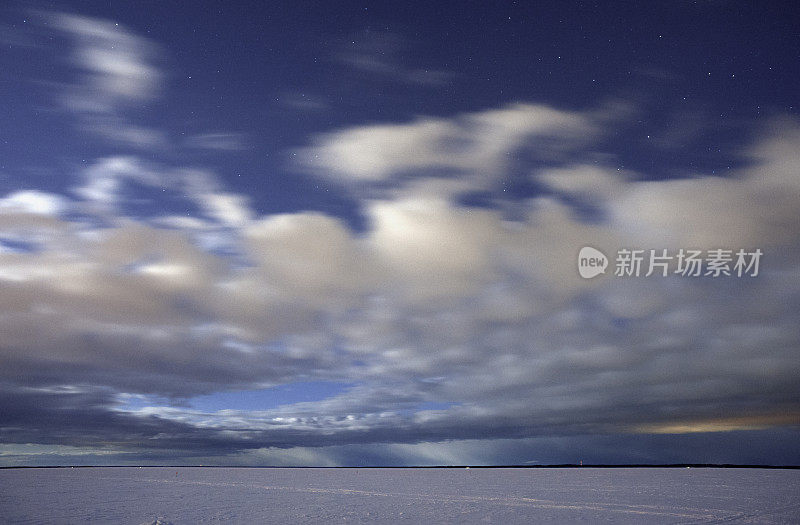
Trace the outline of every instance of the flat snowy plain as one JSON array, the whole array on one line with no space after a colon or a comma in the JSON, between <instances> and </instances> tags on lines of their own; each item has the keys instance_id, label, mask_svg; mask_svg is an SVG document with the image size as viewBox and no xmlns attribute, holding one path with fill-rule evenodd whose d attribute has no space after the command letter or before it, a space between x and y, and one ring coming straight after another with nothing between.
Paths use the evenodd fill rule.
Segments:
<instances>
[{"instance_id":1,"label":"flat snowy plain","mask_svg":"<svg viewBox=\"0 0 800 525\"><path fill-rule=\"evenodd\" d=\"M800 523L800 470L687 468L444 469L172 468L113 467L109 468L25 469L0 470L0 523L123 523L127 524L254 523L528 523L548 521L555 523L722 523Z\"/></svg>"}]
</instances>

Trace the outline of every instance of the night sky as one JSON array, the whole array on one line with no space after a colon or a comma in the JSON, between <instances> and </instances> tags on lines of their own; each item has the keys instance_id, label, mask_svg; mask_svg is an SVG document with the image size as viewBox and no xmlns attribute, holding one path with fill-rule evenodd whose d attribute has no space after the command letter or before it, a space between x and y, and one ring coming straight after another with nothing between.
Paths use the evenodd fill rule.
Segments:
<instances>
[{"instance_id":1,"label":"night sky","mask_svg":"<svg viewBox=\"0 0 800 525\"><path fill-rule=\"evenodd\" d=\"M245 2L140 1L9 2L0 14L0 466L81 464L340 465L675 463L800 464L800 11L789 2ZM609 258L604 275L581 277L578 252L589 245ZM618 275L621 250L643 250L642 274ZM704 265L698 276L682 274L678 253L699 252ZM736 273L737 253L759 252L759 267ZM726 272L712 272L715 249L730 254ZM670 266L650 272L653 255L666 253Z\"/></svg>"}]
</instances>

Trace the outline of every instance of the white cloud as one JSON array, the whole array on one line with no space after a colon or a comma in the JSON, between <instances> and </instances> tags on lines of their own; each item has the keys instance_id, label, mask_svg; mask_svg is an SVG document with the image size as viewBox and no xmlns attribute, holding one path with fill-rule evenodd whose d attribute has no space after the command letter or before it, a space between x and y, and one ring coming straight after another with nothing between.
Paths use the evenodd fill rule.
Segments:
<instances>
[{"instance_id":1,"label":"white cloud","mask_svg":"<svg viewBox=\"0 0 800 525\"><path fill-rule=\"evenodd\" d=\"M150 63L157 51L155 45L136 35L123 26L111 21L68 14L57 14L52 16L53 24L73 38L76 46L73 56L74 63L86 73L83 84L76 86L67 99L70 108L80 112L95 110L106 111L113 110L117 105L143 101L153 98L159 90L161 72Z\"/></svg>"},{"instance_id":2,"label":"white cloud","mask_svg":"<svg viewBox=\"0 0 800 525\"><path fill-rule=\"evenodd\" d=\"M624 230L640 242L646 241L659 247L742 248L764 247L797 243L799 236L798 203L800 203L800 180L790 167L793 162L800 160L796 153L789 151L789 137L773 136L760 142L754 157L755 164L728 177L710 177L629 184L624 187L618 198L609 200L607 205L616 228ZM759 157L765 151L773 151L773 156Z\"/></svg>"},{"instance_id":3,"label":"white cloud","mask_svg":"<svg viewBox=\"0 0 800 525\"><path fill-rule=\"evenodd\" d=\"M367 239L371 247L387 269L387 282L420 300L429 300L441 295L449 296L467 294L488 284L493 277L492 260L497 257L497 247L506 235L496 214L488 211L458 209L441 200L423 198L371 203L368 213L371 220L371 229Z\"/></svg>"},{"instance_id":4,"label":"white cloud","mask_svg":"<svg viewBox=\"0 0 800 525\"><path fill-rule=\"evenodd\" d=\"M362 248L345 224L334 218L314 213L292 214L269 216L250 225L245 232L248 252L255 263L260 274L272 289L285 291L287 299L301 299L305 301L328 301L335 305L340 301L347 303L361 290L373 284L375 272L374 263L367 251Z\"/></svg>"},{"instance_id":5,"label":"white cloud","mask_svg":"<svg viewBox=\"0 0 800 525\"><path fill-rule=\"evenodd\" d=\"M467 114L451 119L421 118L411 123L372 125L333 132L316 137L314 146L299 151L299 162L306 168L323 177L329 177L344 183L386 183L396 179L398 183L411 174L427 178L454 175L469 178L474 189L486 188L496 182L508 166L508 155L523 147L538 148L540 156L559 157L593 137L599 131L593 115L576 112L563 111L540 105L515 104L499 109Z\"/></svg>"},{"instance_id":6,"label":"white cloud","mask_svg":"<svg viewBox=\"0 0 800 525\"><path fill-rule=\"evenodd\" d=\"M220 191L215 175L208 171L196 169L177 169L153 163L149 163L136 156L116 156L99 159L83 171L83 184L73 189L74 193L89 202L97 212L121 214L120 204L135 201L135 186L145 189L161 191L160 197L184 201L198 208L206 215L206 219L196 217L170 218L153 218L156 223L193 230L197 233L214 233L215 227L242 228L252 220L253 213L249 206L249 199L241 195Z\"/></svg>"},{"instance_id":7,"label":"white cloud","mask_svg":"<svg viewBox=\"0 0 800 525\"><path fill-rule=\"evenodd\" d=\"M149 186L157 186L162 183L166 185L167 181L155 171L142 163L138 158L131 156L119 156L101 159L87 168L84 173L84 184L74 189L77 195L95 204L103 209L111 210L117 206L122 198L123 184L127 181Z\"/></svg>"},{"instance_id":8,"label":"white cloud","mask_svg":"<svg viewBox=\"0 0 800 525\"><path fill-rule=\"evenodd\" d=\"M34 190L19 190L11 193L0 199L0 210L45 215L56 215L68 208L68 204L67 199L59 195L51 193Z\"/></svg>"},{"instance_id":9,"label":"white cloud","mask_svg":"<svg viewBox=\"0 0 800 525\"><path fill-rule=\"evenodd\" d=\"M52 85L56 87L55 98L61 107L74 116L77 128L109 143L143 149L158 149L169 143L163 131L139 121L147 105L161 94L164 75L159 66L162 51L158 45L115 21L59 12L44 12L40 30L48 32L47 47L63 40L53 40L53 30L64 36L66 44L53 51L66 54L58 57L71 66L73 77Z\"/></svg>"},{"instance_id":10,"label":"white cloud","mask_svg":"<svg viewBox=\"0 0 800 525\"><path fill-rule=\"evenodd\" d=\"M213 218L217 220L224 225L235 228L244 226L252 219L252 212L248 205L248 199L240 195L227 193L211 193L197 195L196 199L200 205L204 207L207 213Z\"/></svg>"},{"instance_id":11,"label":"white cloud","mask_svg":"<svg viewBox=\"0 0 800 525\"><path fill-rule=\"evenodd\" d=\"M606 202L613 197L620 191L624 184L623 174L617 171L604 168L594 165L569 165L564 167L552 168L538 171L533 174L533 179L544 183L550 188L559 193L573 197L584 199L591 203Z\"/></svg>"}]
</instances>

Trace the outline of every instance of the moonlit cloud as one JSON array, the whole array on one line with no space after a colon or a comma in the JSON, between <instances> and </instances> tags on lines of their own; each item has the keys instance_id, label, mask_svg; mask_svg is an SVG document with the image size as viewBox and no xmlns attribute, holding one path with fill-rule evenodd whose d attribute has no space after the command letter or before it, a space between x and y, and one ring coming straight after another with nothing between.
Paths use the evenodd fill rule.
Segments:
<instances>
[{"instance_id":1,"label":"moonlit cloud","mask_svg":"<svg viewBox=\"0 0 800 525\"><path fill-rule=\"evenodd\" d=\"M84 82L78 85L68 101L71 109L82 111L114 110L115 106L153 98L158 93L161 74L158 69L150 64L150 58L156 53L156 47L145 39L131 32L116 22L68 14L56 14L51 17L54 25L69 35L74 40L75 48L72 58L74 64L85 73Z\"/></svg>"},{"instance_id":2,"label":"moonlit cloud","mask_svg":"<svg viewBox=\"0 0 800 525\"><path fill-rule=\"evenodd\" d=\"M301 151L301 162L309 169L322 176L333 177L345 183L386 183L412 175L431 177L470 176L472 186L484 187L497 179L499 174L507 167L507 155L525 147L531 147L544 157L560 157L595 135L598 129L593 115L569 112L532 104L517 104L512 106L474 113L451 119L421 118L411 123L368 126L337 131L318 137L315 146Z\"/></svg>"},{"instance_id":3,"label":"moonlit cloud","mask_svg":"<svg viewBox=\"0 0 800 525\"><path fill-rule=\"evenodd\" d=\"M66 199L59 195L35 190L24 190L13 192L0 199L0 211L13 212L20 212L45 215L55 215L63 211L66 207Z\"/></svg>"},{"instance_id":4,"label":"moonlit cloud","mask_svg":"<svg viewBox=\"0 0 800 525\"><path fill-rule=\"evenodd\" d=\"M129 181L151 186L158 185L161 180L158 174L149 169L134 157L112 157L114 158L101 159L88 168L85 172L83 185L75 188L75 193L86 200L105 208L115 207L119 203L124 182Z\"/></svg>"},{"instance_id":5,"label":"moonlit cloud","mask_svg":"<svg viewBox=\"0 0 800 525\"><path fill-rule=\"evenodd\" d=\"M53 49L53 30L65 41L70 56L58 58L71 67L72 73L70 80L56 85L55 97L63 109L75 117L77 127L108 143L140 149L160 148L168 143L166 134L155 127L136 122L133 116L159 97L163 90L164 75L158 65L163 53L159 46L115 21L65 13L45 13L38 31L50 33L49 42L40 46Z\"/></svg>"},{"instance_id":6,"label":"moonlit cloud","mask_svg":"<svg viewBox=\"0 0 800 525\"><path fill-rule=\"evenodd\" d=\"M247 203L247 199L240 195L230 194L204 194L196 198L207 211L209 215L226 225L233 227L240 227L248 223L252 215Z\"/></svg>"}]
</instances>

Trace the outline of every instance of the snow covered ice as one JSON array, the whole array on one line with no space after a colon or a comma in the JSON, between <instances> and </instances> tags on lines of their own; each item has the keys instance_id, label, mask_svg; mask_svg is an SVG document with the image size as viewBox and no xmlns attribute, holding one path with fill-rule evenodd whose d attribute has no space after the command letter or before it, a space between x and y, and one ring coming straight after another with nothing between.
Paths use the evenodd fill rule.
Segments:
<instances>
[{"instance_id":1,"label":"snow covered ice","mask_svg":"<svg viewBox=\"0 0 800 525\"><path fill-rule=\"evenodd\" d=\"M117 523L171 525L211 522L248 523L527 523L547 521L557 523L596 522L631 523L798 523L800 514L800 470L685 468L462 469L450 469L166 468L116 468L12 469L0 470L0 521L7 523Z\"/></svg>"}]
</instances>

